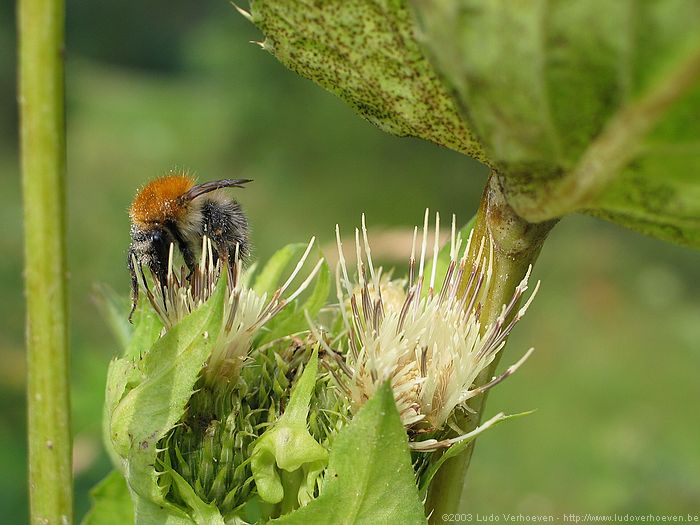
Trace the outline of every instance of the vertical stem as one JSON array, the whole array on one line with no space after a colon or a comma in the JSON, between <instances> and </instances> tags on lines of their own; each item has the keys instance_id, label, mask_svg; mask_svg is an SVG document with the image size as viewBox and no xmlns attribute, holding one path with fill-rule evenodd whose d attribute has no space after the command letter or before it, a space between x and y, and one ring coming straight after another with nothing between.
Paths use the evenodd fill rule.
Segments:
<instances>
[{"instance_id":1,"label":"vertical stem","mask_svg":"<svg viewBox=\"0 0 700 525\"><path fill-rule=\"evenodd\" d=\"M72 522L72 489L68 362L65 236L65 192L64 188L65 148L63 45L64 37L64 0L20 0L18 8L19 43L19 93L25 248L25 283L27 310L27 332L29 481L31 520L33 524L68 524Z\"/></svg>"},{"instance_id":2,"label":"vertical stem","mask_svg":"<svg viewBox=\"0 0 700 525\"><path fill-rule=\"evenodd\" d=\"M518 216L507 203L497 175L492 174L484 192L474 228L473 245L478 246L481 237L490 233L494 249L492 283L482 304L481 317L482 327L491 324L500 313L502 305L509 302L517 286L525 275L529 266L535 262L546 237L556 221L535 224L529 223ZM447 523L442 518L442 514L461 512L460 503L473 450L474 441L471 446L463 453L445 462L431 484L426 505L428 512L432 511L430 524ZM466 431L470 431L478 426L485 408L486 394L471 399L468 404L475 413L467 415L459 424ZM500 354L474 382L478 385L486 383L494 376Z\"/></svg>"},{"instance_id":3,"label":"vertical stem","mask_svg":"<svg viewBox=\"0 0 700 525\"><path fill-rule=\"evenodd\" d=\"M304 475L301 468L293 472L288 472L281 469L279 471L282 484L284 488L284 496L279 505L280 512L280 516L283 516L295 510L299 507L299 502L298 498L299 490L304 480Z\"/></svg>"}]
</instances>

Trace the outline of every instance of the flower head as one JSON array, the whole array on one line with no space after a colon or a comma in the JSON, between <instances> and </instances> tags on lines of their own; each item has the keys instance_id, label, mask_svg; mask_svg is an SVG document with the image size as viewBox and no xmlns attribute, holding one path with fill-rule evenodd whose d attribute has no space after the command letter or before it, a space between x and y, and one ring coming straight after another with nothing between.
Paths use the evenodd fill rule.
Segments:
<instances>
[{"instance_id":1,"label":"flower head","mask_svg":"<svg viewBox=\"0 0 700 525\"><path fill-rule=\"evenodd\" d=\"M410 430L431 431L443 428L456 407L506 378L528 357L531 352L503 374L482 386L475 386L475 380L492 362L505 343L506 338L517 321L524 315L536 292L516 311L520 299L527 288L529 272L517 287L509 303L503 306L497 320L484 325L480 318L481 306L489 291L492 277L493 246L490 238L473 239L472 231L462 251L462 240L452 220L449 260L444 278L437 286L439 215L436 214L435 239L429 272L426 263L429 221L426 211L418 260L416 256L417 227L414 232L408 280L394 280L382 275L382 269L374 267L364 218L361 231L355 230L355 248L357 256L357 281L351 280L343 253L339 230L336 226L339 261L336 276L341 313L348 336L348 348L341 367L344 372L339 381L356 408L363 405L384 381L390 381L403 423Z\"/></svg>"},{"instance_id":2,"label":"flower head","mask_svg":"<svg viewBox=\"0 0 700 525\"><path fill-rule=\"evenodd\" d=\"M249 285L239 257L235 254L233 260L224 265L227 271L228 284L227 295L224 305L223 326L204 373L207 384L215 383L217 377L232 381L236 378L244 361L248 356L252 342L258 331L270 321L307 288L323 264L323 258L319 260L305 279L287 298L283 296L303 268L315 241L313 237L288 279L268 297L266 293L259 294ZM218 282L223 262L215 256L210 239L204 236L202 246L200 263L189 276L185 267L175 270L173 260L174 247L171 243L166 283L164 287L156 286L152 292L142 275L141 284L151 304L164 324L165 330L169 330L176 325L186 316L206 302L212 294Z\"/></svg>"},{"instance_id":3,"label":"flower head","mask_svg":"<svg viewBox=\"0 0 700 525\"><path fill-rule=\"evenodd\" d=\"M110 437L120 461L130 462L126 480L139 496L161 504L162 500L186 509L196 497L217 512L233 516L255 490L249 452L253 444L276 419L288 396L288 388L301 364L307 361L311 350L309 345L295 343L292 335L302 329L291 314L282 319L274 319L306 289L325 262L320 258L309 272L305 263L309 258L315 239L309 242L288 278L278 288L275 284L286 266L298 252L296 248L284 251L284 264L279 257L266 265L252 286L237 255L230 260L216 259L210 240L205 237L199 266L189 276L185 267L176 271L171 247L167 276L163 286L154 278L152 286L142 273L139 277L140 285L163 325L162 337L135 359L125 358L113 364L110 382L117 391L107 408ZM308 409L315 419L309 430L324 439L328 426L314 405ZM133 417L146 421L138 427L138 443L134 437Z\"/></svg>"}]
</instances>

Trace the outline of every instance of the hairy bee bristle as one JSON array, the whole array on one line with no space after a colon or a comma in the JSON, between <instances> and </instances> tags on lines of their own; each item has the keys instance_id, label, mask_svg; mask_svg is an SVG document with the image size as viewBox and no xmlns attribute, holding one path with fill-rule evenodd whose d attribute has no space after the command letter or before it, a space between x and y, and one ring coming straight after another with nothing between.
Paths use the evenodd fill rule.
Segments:
<instances>
[{"instance_id":1,"label":"hairy bee bristle","mask_svg":"<svg viewBox=\"0 0 700 525\"><path fill-rule=\"evenodd\" d=\"M168 220L177 220L184 211L185 207L178 199L195 185L195 179L185 172L172 172L167 175L153 180L140 189L134 199L129 211L132 222L141 227L147 227L155 222L164 222Z\"/></svg>"}]
</instances>

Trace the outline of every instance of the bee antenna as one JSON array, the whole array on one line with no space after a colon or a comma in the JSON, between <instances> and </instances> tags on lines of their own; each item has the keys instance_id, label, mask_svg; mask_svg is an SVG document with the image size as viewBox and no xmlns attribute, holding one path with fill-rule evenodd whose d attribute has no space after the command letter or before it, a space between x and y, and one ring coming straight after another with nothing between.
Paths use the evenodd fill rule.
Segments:
<instances>
[{"instance_id":1,"label":"bee antenna","mask_svg":"<svg viewBox=\"0 0 700 525\"><path fill-rule=\"evenodd\" d=\"M252 181L252 179L222 179L224 180L211 181L205 182L194 186L181 196L180 199L184 202L188 202L202 195L219 189L231 187L241 188L245 187L244 185Z\"/></svg>"}]
</instances>

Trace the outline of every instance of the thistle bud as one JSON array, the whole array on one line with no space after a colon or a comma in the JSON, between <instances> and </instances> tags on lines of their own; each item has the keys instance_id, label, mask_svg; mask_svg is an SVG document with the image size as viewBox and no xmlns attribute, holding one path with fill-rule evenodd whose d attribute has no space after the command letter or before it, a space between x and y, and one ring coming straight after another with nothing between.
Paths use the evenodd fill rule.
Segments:
<instances>
[{"instance_id":1,"label":"thistle bud","mask_svg":"<svg viewBox=\"0 0 700 525\"><path fill-rule=\"evenodd\" d=\"M298 405L289 400L289 387L300 365L310 357L310 347L291 343L290 335L301 327L290 315L280 315L307 288L319 271L328 273L321 258L298 285L291 287L310 255L314 240L308 244L291 274L281 286L270 289L270 284L281 270L266 268L260 273L264 283L251 287L239 261L215 260L209 241L205 239L200 264L192 276L174 269L171 254L166 286L150 287L142 275L140 284L155 314L137 312L135 332L149 332L133 343L143 345L110 364L105 422L109 448L131 491L136 514L147 513L161 518L189 516L195 521L219 522L237 518L256 490L250 458L254 446L262 450L267 437L282 433L291 417L280 416L284 403L288 410ZM316 360L307 367L306 413L316 380ZM313 461L322 462L328 453L306 432L306 441L314 446ZM273 330L278 335L266 345L258 344Z\"/></svg>"}]
</instances>

